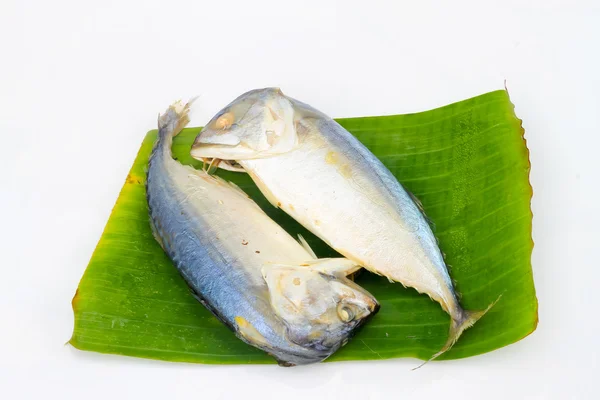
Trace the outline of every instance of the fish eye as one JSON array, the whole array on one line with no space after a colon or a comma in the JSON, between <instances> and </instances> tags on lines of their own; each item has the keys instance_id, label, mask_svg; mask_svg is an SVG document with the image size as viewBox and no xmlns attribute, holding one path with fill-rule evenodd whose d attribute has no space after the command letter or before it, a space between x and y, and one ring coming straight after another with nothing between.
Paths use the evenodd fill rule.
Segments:
<instances>
[{"instance_id":1,"label":"fish eye","mask_svg":"<svg viewBox=\"0 0 600 400\"><path fill-rule=\"evenodd\" d=\"M344 305L340 303L337 308L337 311L338 315L343 322L351 322L355 317L355 313L353 309L349 306L348 305Z\"/></svg>"}]
</instances>

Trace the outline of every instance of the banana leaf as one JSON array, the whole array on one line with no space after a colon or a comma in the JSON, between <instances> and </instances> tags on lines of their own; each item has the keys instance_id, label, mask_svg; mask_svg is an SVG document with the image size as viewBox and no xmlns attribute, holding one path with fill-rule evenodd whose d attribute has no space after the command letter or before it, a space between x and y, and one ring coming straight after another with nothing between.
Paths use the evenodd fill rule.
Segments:
<instances>
[{"instance_id":1,"label":"banana leaf","mask_svg":"<svg viewBox=\"0 0 600 400\"><path fill-rule=\"evenodd\" d=\"M483 309L501 295L501 300L440 359L456 359L491 351L519 340L535 330L537 323L537 304L530 261L533 244L531 236L532 214L530 208L532 189L528 181L530 166L523 128L506 91L500 90L426 112L404 115L338 119L339 123L360 139L421 202L432 223L463 304L466 309ZM73 299L74 329L70 343L78 349L172 361L227 364L242 363L274 363L271 357L239 340L196 300L151 233L145 196L145 173L150 150L156 138L156 131L149 131L144 140L103 233ZM443 346L448 334L449 318L437 303L411 289L365 271L355 279L381 302L380 312L344 347L331 357L328 361L380 359L407 357L427 359ZM243 188L267 213L293 235L301 233L320 257L336 256L335 252L282 212L269 205L246 174L219 171L219 175ZM200 128L188 128L174 139L173 154L181 162L201 169L201 164L190 157L189 149Z\"/></svg>"}]
</instances>

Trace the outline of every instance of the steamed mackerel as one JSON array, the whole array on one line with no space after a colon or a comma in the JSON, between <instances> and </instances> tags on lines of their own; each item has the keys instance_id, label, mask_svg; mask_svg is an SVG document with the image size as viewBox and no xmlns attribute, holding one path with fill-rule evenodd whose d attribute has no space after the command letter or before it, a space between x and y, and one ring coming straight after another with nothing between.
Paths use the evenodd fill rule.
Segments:
<instances>
[{"instance_id":1,"label":"steamed mackerel","mask_svg":"<svg viewBox=\"0 0 600 400\"><path fill-rule=\"evenodd\" d=\"M465 329L471 326L487 311L466 311L461 307L436 239L417 201L376 157L350 133L328 116L308 105L284 95L279 89L270 88L252 91L240 96L215 116L196 138L192 151L194 158L212 158L237 161L250 176L273 205L280 208L340 253L371 271L427 294L452 317L448 341L432 359L449 349ZM231 163L224 166L236 170Z\"/></svg>"},{"instance_id":2,"label":"steamed mackerel","mask_svg":"<svg viewBox=\"0 0 600 400\"><path fill-rule=\"evenodd\" d=\"M345 259L315 259L309 250L301 245L272 220L239 188L207 173L181 164L173 159L171 153L172 137L188 123L188 106L176 102L159 119L158 139L150 157L147 184L147 197L153 230L157 239L198 299L242 340L271 354L282 365L287 366L321 361L345 344L355 330L377 311L379 305L371 295L344 277L358 268L355 263Z\"/></svg>"}]
</instances>

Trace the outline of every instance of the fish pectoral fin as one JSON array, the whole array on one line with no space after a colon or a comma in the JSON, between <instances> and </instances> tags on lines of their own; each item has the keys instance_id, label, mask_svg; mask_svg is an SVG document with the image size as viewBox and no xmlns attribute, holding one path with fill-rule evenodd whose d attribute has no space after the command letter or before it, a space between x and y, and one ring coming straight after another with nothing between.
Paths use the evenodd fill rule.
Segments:
<instances>
[{"instance_id":1,"label":"fish pectoral fin","mask_svg":"<svg viewBox=\"0 0 600 400\"><path fill-rule=\"evenodd\" d=\"M296 264L268 263L263 265L262 270L263 277L267 282L268 287L272 283L271 278L279 274L281 274L291 270L309 273L314 273L315 272L337 277L345 277L355 273L362 268L362 266L346 258L324 258L322 259L316 259Z\"/></svg>"},{"instance_id":2,"label":"fish pectoral fin","mask_svg":"<svg viewBox=\"0 0 600 400\"><path fill-rule=\"evenodd\" d=\"M302 266L308 267L319 272L329 275L336 276L349 276L363 267L359 264L346 258L323 258L321 259L312 260L300 265Z\"/></svg>"},{"instance_id":3,"label":"fish pectoral fin","mask_svg":"<svg viewBox=\"0 0 600 400\"><path fill-rule=\"evenodd\" d=\"M301 245L314 259L318 259L318 258L308 243L305 239L301 234L298 234L298 240Z\"/></svg>"},{"instance_id":4,"label":"fish pectoral fin","mask_svg":"<svg viewBox=\"0 0 600 400\"><path fill-rule=\"evenodd\" d=\"M237 332L241 335L243 340L253 345L268 346L269 344L262 334L249 322L245 318L241 316L236 316L234 319L237 326Z\"/></svg>"},{"instance_id":5,"label":"fish pectoral fin","mask_svg":"<svg viewBox=\"0 0 600 400\"><path fill-rule=\"evenodd\" d=\"M205 171L210 175L214 174L219 167L221 160L217 158L213 158L208 165L208 166Z\"/></svg>"},{"instance_id":6,"label":"fish pectoral fin","mask_svg":"<svg viewBox=\"0 0 600 400\"><path fill-rule=\"evenodd\" d=\"M262 193L267 200L276 208L280 208L281 204L277 199L275 196L264 183L259 179L261 178L254 174L251 171L247 171L256 185Z\"/></svg>"}]
</instances>

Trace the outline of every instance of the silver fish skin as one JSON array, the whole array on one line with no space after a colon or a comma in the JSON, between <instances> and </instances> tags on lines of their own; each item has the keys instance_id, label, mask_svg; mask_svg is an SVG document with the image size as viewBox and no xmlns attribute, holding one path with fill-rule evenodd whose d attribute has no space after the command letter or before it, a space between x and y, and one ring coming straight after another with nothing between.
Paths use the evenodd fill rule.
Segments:
<instances>
[{"instance_id":1,"label":"silver fish skin","mask_svg":"<svg viewBox=\"0 0 600 400\"><path fill-rule=\"evenodd\" d=\"M460 304L438 243L418 202L398 181L376 156L351 134L330 117L308 105L285 95L277 87L252 91L240 96L215 116L197 137L191 152L195 158L214 158L237 161L251 177L271 203L287 213L341 254L375 273L427 294L452 317L448 341L433 358L448 350L466 328L471 327L486 311L466 311Z\"/></svg>"},{"instance_id":2,"label":"silver fish skin","mask_svg":"<svg viewBox=\"0 0 600 400\"><path fill-rule=\"evenodd\" d=\"M379 304L370 294L345 277L360 267L346 259L314 259L313 255L266 215L241 189L208 173L183 165L172 158L171 149L172 139L188 122L188 106L176 102L159 119L158 138L150 157L147 178L147 195L151 224L155 236L199 301L232 330L242 340L271 354L281 365L288 366L312 363L322 361L347 342L354 332L378 310Z\"/></svg>"}]
</instances>

